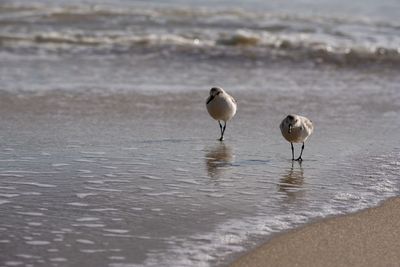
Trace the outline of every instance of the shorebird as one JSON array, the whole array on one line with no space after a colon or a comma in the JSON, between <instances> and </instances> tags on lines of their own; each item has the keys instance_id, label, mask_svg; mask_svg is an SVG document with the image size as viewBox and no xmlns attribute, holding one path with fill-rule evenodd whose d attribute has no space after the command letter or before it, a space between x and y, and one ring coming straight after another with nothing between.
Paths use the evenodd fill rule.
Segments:
<instances>
[{"instance_id":1,"label":"shorebird","mask_svg":"<svg viewBox=\"0 0 400 267\"><path fill-rule=\"evenodd\" d=\"M302 161L302 155L304 148L304 143L307 139L312 133L314 128L312 121L305 117L299 115L291 114L286 117L280 124L280 129L283 136L287 141L291 143L292 155L292 160L294 160L294 150L293 143L302 143L302 146L300 156L295 161Z\"/></svg>"},{"instance_id":2,"label":"shorebird","mask_svg":"<svg viewBox=\"0 0 400 267\"><path fill-rule=\"evenodd\" d=\"M206 106L208 112L212 118L218 121L220 127L221 135L219 139L221 141L223 140L227 122L232 119L236 112L237 108L237 104L234 98L227 93L221 88L217 87L210 88L210 94L206 101ZM224 121L224 126L222 126L221 121Z\"/></svg>"}]
</instances>

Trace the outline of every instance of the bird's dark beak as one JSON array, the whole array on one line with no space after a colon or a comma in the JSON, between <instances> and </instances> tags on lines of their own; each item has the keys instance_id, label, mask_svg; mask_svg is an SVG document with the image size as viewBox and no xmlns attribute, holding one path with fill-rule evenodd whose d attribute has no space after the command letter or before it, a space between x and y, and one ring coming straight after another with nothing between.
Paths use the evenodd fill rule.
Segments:
<instances>
[{"instance_id":1,"label":"bird's dark beak","mask_svg":"<svg viewBox=\"0 0 400 267\"><path fill-rule=\"evenodd\" d=\"M210 96L207 102L207 104L208 104L213 100L215 96L211 95Z\"/></svg>"},{"instance_id":2,"label":"bird's dark beak","mask_svg":"<svg viewBox=\"0 0 400 267\"><path fill-rule=\"evenodd\" d=\"M292 125L290 123L289 126L288 133L290 134L292 131Z\"/></svg>"}]
</instances>

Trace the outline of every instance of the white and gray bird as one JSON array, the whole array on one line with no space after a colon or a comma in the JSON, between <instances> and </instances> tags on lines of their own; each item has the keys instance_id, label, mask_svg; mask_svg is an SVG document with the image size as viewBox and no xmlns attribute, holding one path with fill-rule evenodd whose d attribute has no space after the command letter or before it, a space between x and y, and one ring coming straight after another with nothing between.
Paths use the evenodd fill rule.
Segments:
<instances>
[{"instance_id":1,"label":"white and gray bird","mask_svg":"<svg viewBox=\"0 0 400 267\"><path fill-rule=\"evenodd\" d=\"M292 155L292 160L294 160L294 150L293 143L302 143L302 146L300 156L295 161L302 161L302 155L304 148L304 143L307 139L313 132L314 127L312 121L305 117L299 115L291 114L281 121L280 128L281 132L283 136L287 141L291 143Z\"/></svg>"},{"instance_id":2,"label":"white and gray bird","mask_svg":"<svg viewBox=\"0 0 400 267\"><path fill-rule=\"evenodd\" d=\"M206 106L208 112L212 118L218 121L220 127L221 135L219 139L221 141L223 140L227 122L233 118L236 112L237 108L237 104L234 98L227 93L221 88L217 87L210 88L210 94L206 101ZM221 121L224 121L224 126L222 126Z\"/></svg>"}]
</instances>

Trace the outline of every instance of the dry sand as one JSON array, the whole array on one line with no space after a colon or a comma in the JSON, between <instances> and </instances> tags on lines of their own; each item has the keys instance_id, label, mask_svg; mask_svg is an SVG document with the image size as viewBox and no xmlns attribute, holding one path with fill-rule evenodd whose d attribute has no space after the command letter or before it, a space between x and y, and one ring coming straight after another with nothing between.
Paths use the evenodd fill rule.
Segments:
<instances>
[{"instance_id":1,"label":"dry sand","mask_svg":"<svg viewBox=\"0 0 400 267\"><path fill-rule=\"evenodd\" d=\"M400 197L389 200L379 207L366 210L351 215L332 218L311 224L299 229L288 232L277 237L240 258L231 265L231 267L258 266L350 266L400 266Z\"/></svg>"}]
</instances>

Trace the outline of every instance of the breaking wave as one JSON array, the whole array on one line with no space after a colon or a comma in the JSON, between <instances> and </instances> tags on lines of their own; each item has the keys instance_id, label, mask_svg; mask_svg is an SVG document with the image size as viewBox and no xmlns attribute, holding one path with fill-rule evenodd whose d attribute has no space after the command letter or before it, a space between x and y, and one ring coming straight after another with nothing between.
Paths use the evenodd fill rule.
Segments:
<instances>
[{"instance_id":1,"label":"breaking wave","mask_svg":"<svg viewBox=\"0 0 400 267\"><path fill-rule=\"evenodd\" d=\"M137 49L168 50L178 53L183 51L187 53L203 54L207 56L241 56L255 58L286 58L299 61L311 60L344 64L370 63L377 64L400 64L400 26L386 21L372 21L365 18L355 18L289 15L285 14L265 14L236 9L221 9L211 10L204 8L144 8L138 7L120 9L90 5L86 6L50 7L39 5L0 5L0 51L15 53L40 51L53 52L134 53Z\"/></svg>"}]
</instances>

